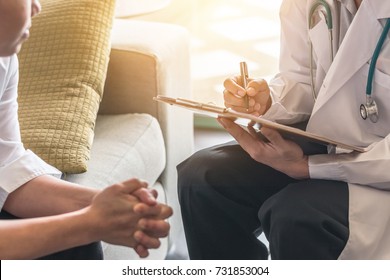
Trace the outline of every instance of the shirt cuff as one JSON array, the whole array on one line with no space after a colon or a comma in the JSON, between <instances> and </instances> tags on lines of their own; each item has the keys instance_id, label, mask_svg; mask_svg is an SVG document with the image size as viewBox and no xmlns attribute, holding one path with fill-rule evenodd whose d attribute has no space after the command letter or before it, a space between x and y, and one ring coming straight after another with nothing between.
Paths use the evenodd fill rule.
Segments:
<instances>
[{"instance_id":1,"label":"shirt cuff","mask_svg":"<svg viewBox=\"0 0 390 280\"><path fill-rule=\"evenodd\" d=\"M334 158L334 155L330 154L320 154L318 155L310 155L308 158L309 170L309 174L311 179L322 179L329 180L346 181L346 179L342 168L338 161Z\"/></svg>"},{"instance_id":2,"label":"shirt cuff","mask_svg":"<svg viewBox=\"0 0 390 280\"><path fill-rule=\"evenodd\" d=\"M51 175L60 178L62 174L59 170L52 166L48 164L40 158L30 150L26 150L19 158L7 165L0 168L0 209L2 208L7 197L9 193L10 193L29 181L39 176L44 175Z\"/></svg>"}]
</instances>

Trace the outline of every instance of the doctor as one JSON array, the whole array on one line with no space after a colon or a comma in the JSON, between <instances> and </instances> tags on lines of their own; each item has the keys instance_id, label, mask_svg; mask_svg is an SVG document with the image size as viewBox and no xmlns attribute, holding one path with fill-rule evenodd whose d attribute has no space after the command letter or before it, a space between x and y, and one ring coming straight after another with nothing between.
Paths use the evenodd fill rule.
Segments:
<instances>
[{"instance_id":1,"label":"doctor","mask_svg":"<svg viewBox=\"0 0 390 280\"><path fill-rule=\"evenodd\" d=\"M311 8L316 0L283 0L280 12L282 30L281 41L280 72L268 83L261 79L252 79L244 90L239 84L240 76L225 80L224 104L244 113L244 96L249 95L249 112L282 123L299 127L306 126L306 130L343 142L369 148L365 153L352 152L332 149L313 144L285 139L276 131L264 128L260 131L270 142L262 142L251 128L248 132L228 119L219 118L219 122L239 142L214 147L198 152L178 166L179 178L179 195L190 257L194 259L255 259L268 258L267 249L255 236L263 231L268 239L271 259L390 259L390 131L390 34L382 32L390 15L390 2L381 0L327 0L332 17L331 21L333 25L331 47L328 34L329 18L322 10L316 11L308 24ZM371 96L377 104L379 117L375 122L362 118L360 107L367 104L366 90L370 66L381 35L385 38L374 68Z\"/></svg>"}]
</instances>

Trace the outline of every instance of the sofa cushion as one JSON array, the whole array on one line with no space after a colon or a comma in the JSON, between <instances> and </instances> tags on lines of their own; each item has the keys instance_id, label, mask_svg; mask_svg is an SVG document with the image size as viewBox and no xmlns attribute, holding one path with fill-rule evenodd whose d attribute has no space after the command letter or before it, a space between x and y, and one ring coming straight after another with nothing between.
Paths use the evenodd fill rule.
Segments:
<instances>
[{"instance_id":1,"label":"sofa cushion","mask_svg":"<svg viewBox=\"0 0 390 280\"><path fill-rule=\"evenodd\" d=\"M86 171L90 153L96 116L103 91L110 51L110 36L115 0L41 0L42 8L42 13L33 20L30 39L25 43L19 56L20 62L19 111L22 139L26 147L32 150L46 161L66 173L77 173Z\"/></svg>"},{"instance_id":2,"label":"sofa cushion","mask_svg":"<svg viewBox=\"0 0 390 280\"><path fill-rule=\"evenodd\" d=\"M99 115L96 124L94 141L91 152L91 158L88 164L88 172L81 174L68 174L65 179L78 184L100 188L135 177L145 180L152 186L165 168L165 148L161 130L157 120L148 114L122 114L120 115Z\"/></svg>"}]
</instances>

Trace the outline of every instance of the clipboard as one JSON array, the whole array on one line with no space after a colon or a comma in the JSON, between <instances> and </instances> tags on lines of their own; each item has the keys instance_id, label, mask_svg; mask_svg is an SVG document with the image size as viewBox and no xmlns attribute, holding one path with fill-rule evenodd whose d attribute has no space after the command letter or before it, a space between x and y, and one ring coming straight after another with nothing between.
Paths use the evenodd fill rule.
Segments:
<instances>
[{"instance_id":1,"label":"clipboard","mask_svg":"<svg viewBox=\"0 0 390 280\"><path fill-rule=\"evenodd\" d=\"M236 123L244 125L245 122L253 121L259 125L259 127L268 127L276 130L285 135L291 135L305 138L311 141L325 145L329 145L350 151L365 152L369 149L367 148L359 147L332 140L322 136L299 129L270 121L266 119L248 114L235 111L230 108L221 107L212 104L202 103L197 101L186 99L168 97L159 95L153 98L156 101L166 103L172 105L181 107L203 115L214 117L218 117L218 116L235 119Z\"/></svg>"}]
</instances>

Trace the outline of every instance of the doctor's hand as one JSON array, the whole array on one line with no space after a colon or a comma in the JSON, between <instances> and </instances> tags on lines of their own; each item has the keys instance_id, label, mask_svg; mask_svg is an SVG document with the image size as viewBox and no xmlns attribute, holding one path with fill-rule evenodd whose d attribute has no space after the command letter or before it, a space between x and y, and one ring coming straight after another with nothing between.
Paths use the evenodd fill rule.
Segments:
<instances>
[{"instance_id":1,"label":"doctor's hand","mask_svg":"<svg viewBox=\"0 0 390 280\"><path fill-rule=\"evenodd\" d=\"M265 80L261 79L248 79L248 83L245 89L240 85L241 76L235 76L235 77L226 79L224 82L225 91L224 89L224 100L226 108L231 108L236 111L241 112L252 114L256 116L262 115L268 110L271 105L272 101L270 95L270 90L268 84ZM248 111L245 105L244 95L248 95L249 101L249 106Z\"/></svg>"},{"instance_id":2,"label":"doctor's hand","mask_svg":"<svg viewBox=\"0 0 390 280\"><path fill-rule=\"evenodd\" d=\"M269 166L293 178L300 179L309 178L308 157L304 155L302 149L294 142L284 139L276 130L268 128L262 128L261 132L270 142L265 142L261 140L252 126L248 126L249 132L233 121L229 119L220 117L218 120L221 125L232 135L244 150L255 160L261 163Z\"/></svg>"}]
</instances>

